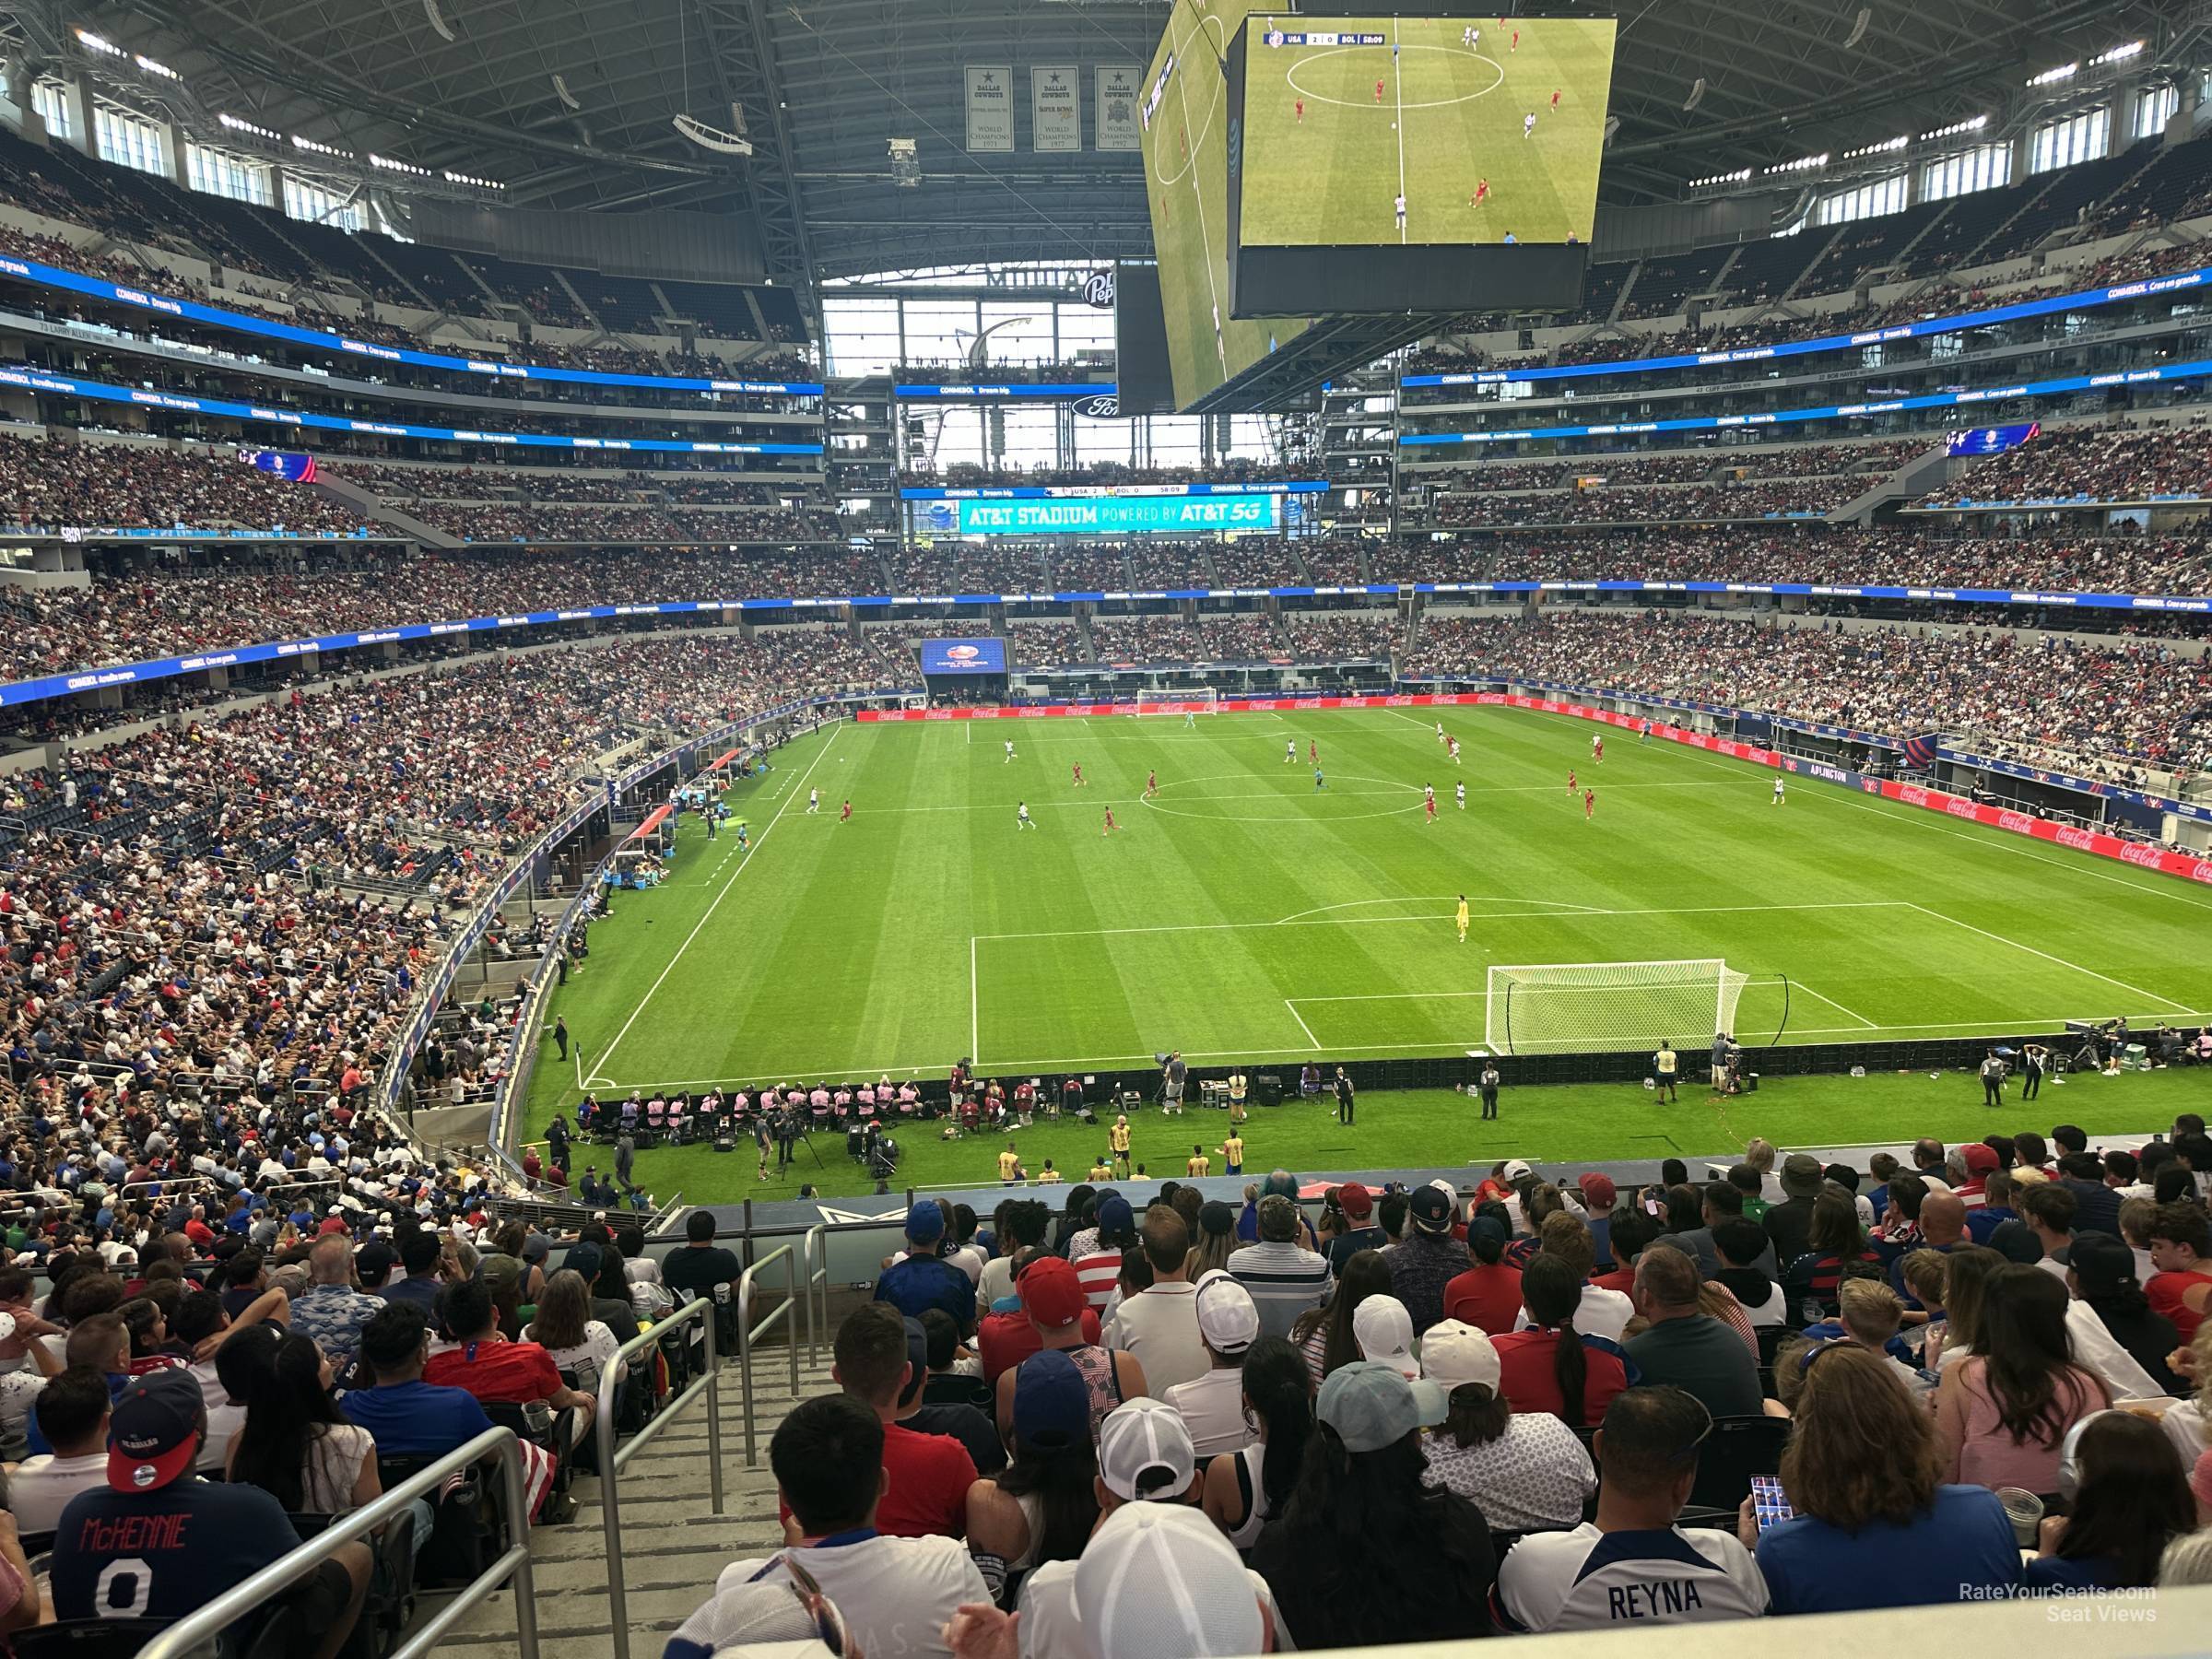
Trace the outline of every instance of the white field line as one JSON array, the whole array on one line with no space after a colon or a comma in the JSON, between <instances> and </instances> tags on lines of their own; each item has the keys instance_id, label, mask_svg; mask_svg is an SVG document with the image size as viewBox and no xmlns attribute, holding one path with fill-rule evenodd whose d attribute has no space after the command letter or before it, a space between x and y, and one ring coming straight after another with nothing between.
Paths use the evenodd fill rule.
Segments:
<instances>
[{"instance_id":1,"label":"white field line","mask_svg":"<svg viewBox=\"0 0 2212 1659\"><path fill-rule=\"evenodd\" d=\"M1804 981L1793 978L1787 982L1796 989L1802 991L1859 1022L1863 1026L1872 1029L1876 1029L1876 1023L1849 1007L1816 990Z\"/></svg>"},{"instance_id":2,"label":"white field line","mask_svg":"<svg viewBox=\"0 0 2212 1659\"><path fill-rule=\"evenodd\" d=\"M975 936L971 936L971 1043L969 1052L971 1063L980 1066L980 1004L978 987L977 942Z\"/></svg>"},{"instance_id":3,"label":"white field line","mask_svg":"<svg viewBox=\"0 0 2212 1659\"><path fill-rule=\"evenodd\" d=\"M2159 1004L2171 1012L2186 1012L2185 1005L2013 939L1913 902L1909 907L1933 918L1946 922L1994 941L2028 953L2056 965L2088 976Z\"/></svg>"},{"instance_id":4,"label":"white field line","mask_svg":"<svg viewBox=\"0 0 2212 1659\"><path fill-rule=\"evenodd\" d=\"M1400 37L1399 18L1394 14L1392 21L1393 57L1390 65L1395 100L1394 129L1397 135L1398 181L1397 197L1403 200L1406 194L1405 135L1403 112L1403 81L1400 60L1396 49ZM1401 245L1407 243L1408 236L1406 222L1401 218L1398 227Z\"/></svg>"},{"instance_id":5,"label":"white field line","mask_svg":"<svg viewBox=\"0 0 2212 1659\"><path fill-rule=\"evenodd\" d=\"M2193 897L2186 889L2188 884L2170 879L2157 886L2130 879L2093 865L2091 853L2070 859L2048 856L2018 843L2021 839L2001 830L1989 835L1977 834L1931 820L1936 816L1916 807L1895 812L1847 796L1839 791L1825 790L1805 794L1804 800L1828 805L1841 806L1962 840L1985 848L2006 852L2041 864L2162 899L2170 899L2202 909L2212 910L2212 901Z\"/></svg>"},{"instance_id":6,"label":"white field line","mask_svg":"<svg viewBox=\"0 0 2212 1659\"><path fill-rule=\"evenodd\" d=\"M841 724L833 727L807 769L794 782L770 823L751 843L755 853L736 866L662 970L613 1039L602 1052L601 1066L605 1065L665 982L743 873L758 862L758 852L804 791L809 778L833 745L836 737L845 728Z\"/></svg>"},{"instance_id":7,"label":"white field line","mask_svg":"<svg viewBox=\"0 0 2212 1659\"><path fill-rule=\"evenodd\" d=\"M1287 926L1327 926L1412 924L1451 920L1447 914L1426 916L1340 918L1325 920L1294 920L1137 926L1077 930L1060 930L976 935L982 942L1072 937L1225 931ZM1575 919L1583 915L1618 917L1920 908L1901 900L1783 904L1584 910L1571 913ZM1543 917L1567 920L1555 909L1486 913L1484 920Z\"/></svg>"},{"instance_id":8,"label":"white field line","mask_svg":"<svg viewBox=\"0 0 2212 1659\"><path fill-rule=\"evenodd\" d=\"M1311 1030L1297 1010L1294 999L1285 998L1285 1006L1304 1034L1311 1048L1318 1052L1322 1046L1314 1037Z\"/></svg>"},{"instance_id":9,"label":"white field line","mask_svg":"<svg viewBox=\"0 0 2212 1659\"><path fill-rule=\"evenodd\" d=\"M1366 900L1318 907L1278 919L1277 925L1341 910L1373 907L1387 904L1427 902L1454 903L1460 895L1448 894ZM1518 897L1470 895L1470 905L1491 902L1551 904L1563 911L1599 913L1594 907L1555 901L1523 899Z\"/></svg>"}]
</instances>

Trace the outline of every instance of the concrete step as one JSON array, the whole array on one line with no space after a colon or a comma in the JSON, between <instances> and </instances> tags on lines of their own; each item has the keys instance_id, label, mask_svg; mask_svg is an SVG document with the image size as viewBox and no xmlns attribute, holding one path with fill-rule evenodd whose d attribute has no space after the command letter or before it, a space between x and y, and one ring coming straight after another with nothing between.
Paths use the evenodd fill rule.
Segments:
<instances>
[{"instance_id":1,"label":"concrete step","mask_svg":"<svg viewBox=\"0 0 2212 1659\"><path fill-rule=\"evenodd\" d=\"M727 1367L718 1382L725 1513L712 1514L707 1469L709 1441L703 1401L668 1426L626 1465L620 1475L618 1520L630 1646L634 1659L653 1659L673 1630L708 1597L722 1570L735 1560L772 1553L782 1542L774 1477L767 1465L767 1438L795 1402L834 1387L827 1364L809 1366L802 1354L800 1389L791 1392L787 1360L772 1349L755 1359L758 1465L744 1462L742 1382ZM560 1526L537 1528L530 1540L541 1659L605 1659L610 1651L611 1621L600 1479L586 1474L574 1481L575 1519ZM464 1615L436 1650L471 1659L519 1659L512 1591L503 1590Z\"/></svg>"}]
</instances>

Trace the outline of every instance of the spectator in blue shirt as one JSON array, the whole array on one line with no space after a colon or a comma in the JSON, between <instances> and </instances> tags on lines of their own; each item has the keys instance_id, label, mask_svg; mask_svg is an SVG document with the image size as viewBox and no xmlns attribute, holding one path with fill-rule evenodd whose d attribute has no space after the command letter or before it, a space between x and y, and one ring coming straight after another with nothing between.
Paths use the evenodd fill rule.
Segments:
<instances>
[{"instance_id":1,"label":"spectator in blue shirt","mask_svg":"<svg viewBox=\"0 0 2212 1659\"><path fill-rule=\"evenodd\" d=\"M1739 1537L1755 1550L1776 1615L1954 1603L1972 1596L2001 1597L2020 1581L2020 1561L2010 1522L1993 1490L1941 1482L1945 1460L1931 1414L1879 1356L1854 1343L1834 1343L1816 1353L1806 1368L1793 1433L1779 1467L1784 1494L1797 1513L1760 1533L1748 1499L1739 1513Z\"/></svg>"},{"instance_id":2,"label":"spectator in blue shirt","mask_svg":"<svg viewBox=\"0 0 2212 1659\"><path fill-rule=\"evenodd\" d=\"M464 1389L426 1384L421 1379L428 1354L429 1325L426 1313L410 1300L391 1301L360 1332L360 1352L375 1379L374 1387L348 1392L341 1404L350 1418L373 1435L380 1456L434 1458L460 1446L493 1427L481 1404Z\"/></svg>"},{"instance_id":3,"label":"spectator in blue shirt","mask_svg":"<svg viewBox=\"0 0 2212 1659\"><path fill-rule=\"evenodd\" d=\"M891 1302L903 1315L918 1320L927 1308L939 1307L954 1319L965 1335L974 1331L975 1288L964 1272L938 1254L946 1233L944 1209L934 1200L924 1199L911 1207L905 1226L907 1256L884 1271L877 1282L875 1300Z\"/></svg>"},{"instance_id":4,"label":"spectator in blue shirt","mask_svg":"<svg viewBox=\"0 0 2212 1659\"><path fill-rule=\"evenodd\" d=\"M428 1312L434 1305L441 1285L438 1271L442 1246L439 1234L417 1230L400 1241L398 1253L406 1277L388 1282L380 1292L389 1301L411 1301Z\"/></svg>"}]
</instances>

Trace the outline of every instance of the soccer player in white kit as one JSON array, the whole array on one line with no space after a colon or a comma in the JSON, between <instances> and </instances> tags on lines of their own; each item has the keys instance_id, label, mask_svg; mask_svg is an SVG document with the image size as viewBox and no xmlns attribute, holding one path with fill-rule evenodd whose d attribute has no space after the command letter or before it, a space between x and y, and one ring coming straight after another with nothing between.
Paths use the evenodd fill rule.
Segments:
<instances>
[{"instance_id":1,"label":"soccer player in white kit","mask_svg":"<svg viewBox=\"0 0 2212 1659\"><path fill-rule=\"evenodd\" d=\"M1012 740L1006 740L1004 745L1005 754L1005 763L1010 763L1015 758L1015 747Z\"/></svg>"},{"instance_id":2,"label":"soccer player in white kit","mask_svg":"<svg viewBox=\"0 0 2212 1659\"><path fill-rule=\"evenodd\" d=\"M1465 811L1466 801L1466 789L1464 780L1455 785L1455 803L1459 810Z\"/></svg>"},{"instance_id":3,"label":"soccer player in white kit","mask_svg":"<svg viewBox=\"0 0 2212 1659\"><path fill-rule=\"evenodd\" d=\"M1294 763L1296 759L1295 740L1287 740L1285 764Z\"/></svg>"},{"instance_id":4,"label":"soccer player in white kit","mask_svg":"<svg viewBox=\"0 0 2212 1659\"><path fill-rule=\"evenodd\" d=\"M1533 131L1536 122L1536 116L1534 111L1527 112L1524 118L1524 140L1533 135Z\"/></svg>"},{"instance_id":5,"label":"soccer player in white kit","mask_svg":"<svg viewBox=\"0 0 2212 1659\"><path fill-rule=\"evenodd\" d=\"M1775 780L1772 790L1771 806L1782 806L1785 805L1784 781L1779 777Z\"/></svg>"},{"instance_id":6,"label":"soccer player in white kit","mask_svg":"<svg viewBox=\"0 0 2212 1659\"><path fill-rule=\"evenodd\" d=\"M809 816L818 812L819 805L818 790L810 789L806 812Z\"/></svg>"},{"instance_id":7,"label":"soccer player in white kit","mask_svg":"<svg viewBox=\"0 0 2212 1659\"><path fill-rule=\"evenodd\" d=\"M1026 830L1035 827L1025 802L1018 803L1018 830Z\"/></svg>"},{"instance_id":8,"label":"soccer player in white kit","mask_svg":"<svg viewBox=\"0 0 2212 1659\"><path fill-rule=\"evenodd\" d=\"M1400 193L1394 198L1394 212L1396 227L1402 230L1406 228L1406 197Z\"/></svg>"}]
</instances>

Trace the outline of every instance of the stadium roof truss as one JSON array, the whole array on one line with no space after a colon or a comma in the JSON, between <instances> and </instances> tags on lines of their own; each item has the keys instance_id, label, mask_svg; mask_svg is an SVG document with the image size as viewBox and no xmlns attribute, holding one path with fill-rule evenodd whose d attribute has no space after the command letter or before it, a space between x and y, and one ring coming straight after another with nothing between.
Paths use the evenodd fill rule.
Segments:
<instances>
[{"instance_id":1,"label":"stadium roof truss","mask_svg":"<svg viewBox=\"0 0 2212 1659\"><path fill-rule=\"evenodd\" d=\"M1139 156L1095 149L1094 69L1146 64L1169 15L1160 0L0 0L0 50L39 61L79 24L179 71L181 88L147 87L190 126L218 110L310 140L501 181L516 206L610 211L653 206L744 214L757 225L770 276L787 282L972 259L1100 261L1150 253ZM2020 113L2030 74L2140 36L2147 76L2197 63L2204 48L2196 0L2062 0L2030 7L1985 0L1674 0L1623 8L1603 200L1679 201L1687 178L1753 169L1988 114L1995 131ZM971 155L965 147L964 68L1005 65L1023 102L1030 68L1067 65L1081 72L1083 149ZM674 129L678 113L746 139L749 158L701 148ZM886 150L891 138L913 139L920 183L896 184ZM1612 8L1592 2L1530 8L1581 15Z\"/></svg>"}]
</instances>

